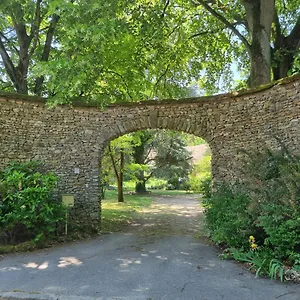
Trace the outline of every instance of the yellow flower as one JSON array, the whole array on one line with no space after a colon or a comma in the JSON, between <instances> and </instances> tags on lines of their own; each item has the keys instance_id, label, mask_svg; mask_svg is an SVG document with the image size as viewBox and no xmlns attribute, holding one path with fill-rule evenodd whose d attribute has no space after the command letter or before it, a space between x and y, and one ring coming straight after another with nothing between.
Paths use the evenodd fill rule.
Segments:
<instances>
[{"instance_id":1,"label":"yellow flower","mask_svg":"<svg viewBox=\"0 0 300 300\"><path fill-rule=\"evenodd\" d=\"M249 238L249 242L252 243L256 242L255 241L254 235L253 237L252 234Z\"/></svg>"},{"instance_id":2,"label":"yellow flower","mask_svg":"<svg viewBox=\"0 0 300 300\"><path fill-rule=\"evenodd\" d=\"M251 249L254 250L256 250L258 247L258 245L254 243L251 244Z\"/></svg>"}]
</instances>

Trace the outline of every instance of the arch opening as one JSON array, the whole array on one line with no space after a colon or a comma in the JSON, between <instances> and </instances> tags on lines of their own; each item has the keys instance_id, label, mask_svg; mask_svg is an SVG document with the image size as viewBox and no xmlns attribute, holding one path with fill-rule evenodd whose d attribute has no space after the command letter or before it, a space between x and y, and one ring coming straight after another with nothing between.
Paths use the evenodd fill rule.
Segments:
<instances>
[{"instance_id":1,"label":"arch opening","mask_svg":"<svg viewBox=\"0 0 300 300\"><path fill-rule=\"evenodd\" d=\"M148 129L127 134L110 141L103 153L101 164L102 207L101 211L103 232L109 232L123 230L127 225L136 226L140 222L143 226L160 227L161 221L158 216L166 215L181 219L190 220L195 212L199 210L199 193L203 192L203 185L211 182L211 160L212 154L208 143L202 138L183 132L160 129ZM146 220L153 219L153 212L156 216L154 223L149 225ZM189 223L180 221L176 224ZM192 210L188 205L192 205Z\"/></svg>"}]
</instances>

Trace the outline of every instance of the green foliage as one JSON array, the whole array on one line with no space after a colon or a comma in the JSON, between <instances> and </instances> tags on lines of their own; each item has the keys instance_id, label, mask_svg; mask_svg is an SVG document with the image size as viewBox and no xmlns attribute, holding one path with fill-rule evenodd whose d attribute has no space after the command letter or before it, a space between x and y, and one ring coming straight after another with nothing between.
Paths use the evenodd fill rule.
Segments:
<instances>
[{"instance_id":1,"label":"green foliage","mask_svg":"<svg viewBox=\"0 0 300 300\"><path fill-rule=\"evenodd\" d=\"M182 138L185 142L187 146L196 146L202 144L206 144L206 142L203 138L196 136L192 134L182 133L180 133L180 134Z\"/></svg>"},{"instance_id":2,"label":"green foliage","mask_svg":"<svg viewBox=\"0 0 300 300\"><path fill-rule=\"evenodd\" d=\"M272 279L276 279L278 277L281 281L282 283L284 275L284 271L282 262L276 259L272 259L269 264L269 277Z\"/></svg>"},{"instance_id":3,"label":"green foliage","mask_svg":"<svg viewBox=\"0 0 300 300\"><path fill-rule=\"evenodd\" d=\"M211 197L204 200L207 227L208 227L212 234L212 238L215 242L235 247L248 247L248 238L253 232L253 221L247 209L250 202L250 198L244 194L240 193L235 193L228 187L224 185L219 188Z\"/></svg>"},{"instance_id":4,"label":"green foliage","mask_svg":"<svg viewBox=\"0 0 300 300\"><path fill-rule=\"evenodd\" d=\"M202 193L205 199L206 198L210 198L211 196L211 152L207 152L199 162L194 165L191 172L189 176L189 181L191 188L192 191Z\"/></svg>"},{"instance_id":5,"label":"green foliage","mask_svg":"<svg viewBox=\"0 0 300 300\"><path fill-rule=\"evenodd\" d=\"M151 178L147 181L148 188L151 190L161 190L165 189L167 182L167 180L153 177Z\"/></svg>"},{"instance_id":6,"label":"green foliage","mask_svg":"<svg viewBox=\"0 0 300 300\"><path fill-rule=\"evenodd\" d=\"M268 247L273 248L278 258L288 260L293 263L295 260L294 254L300 252L300 163L300 159L296 156L290 154L283 145L281 152L273 153L268 150L262 153L247 154L245 160L248 165L247 172L248 170L248 180L243 187L251 196L251 205L248 209L252 215L256 217L256 221L257 227L262 229L266 235L264 242Z\"/></svg>"},{"instance_id":7,"label":"green foliage","mask_svg":"<svg viewBox=\"0 0 300 300\"><path fill-rule=\"evenodd\" d=\"M0 4L0 45L1 51L0 84L1 88L26 93L42 94L48 96L50 104L67 103L78 100L96 103L100 106L124 100L137 101L153 98L169 98L189 96L195 86L196 94L203 93L209 94L232 88L234 73L239 73L244 80L249 76L249 69L253 34L251 18L246 13L246 2L235 0L227 1L152 1L144 0L136 1L118 0L106 1L102 0L80 1L50 0L37 1L33 0L2 0ZM299 69L298 37L295 33L299 28L299 6L297 0L275 1L278 18L274 18L272 36L261 48L273 47L272 67L277 68L287 55L292 63L296 59L296 67L288 65L286 70L293 72ZM265 9L260 19L273 19L274 11ZM238 65L232 70L233 63ZM271 29L268 23L267 32Z\"/></svg>"},{"instance_id":8,"label":"green foliage","mask_svg":"<svg viewBox=\"0 0 300 300\"><path fill-rule=\"evenodd\" d=\"M186 143L182 137L178 132L161 130L155 132L154 138L151 144L149 144L148 148L153 148L155 153L154 161L154 165L152 168L153 175L159 178L169 179L175 177L178 179L187 177L190 171L191 167L191 158L189 152L185 149Z\"/></svg>"},{"instance_id":9,"label":"green foliage","mask_svg":"<svg viewBox=\"0 0 300 300\"><path fill-rule=\"evenodd\" d=\"M207 199L211 198L212 194L212 180L210 176L208 176L200 181L200 183L199 190L197 192L199 191L202 194L205 199Z\"/></svg>"},{"instance_id":10,"label":"green foliage","mask_svg":"<svg viewBox=\"0 0 300 300\"><path fill-rule=\"evenodd\" d=\"M123 171L125 180L134 180L136 184L141 183L153 186L149 181L153 177L164 182L171 178L179 184L179 179L187 177L191 167L190 157L189 153L185 148L186 144L182 136L175 132L163 130L145 130L125 135L116 139L110 143L110 150L106 152L102 161L102 177L108 183L112 183L114 179L112 172L112 165L117 167L114 172L120 173L119 162L117 158L121 148L126 156ZM184 180L182 182L183 188L188 189L188 183ZM112 155L116 164L112 164ZM159 184L161 189L165 184Z\"/></svg>"},{"instance_id":11,"label":"green foliage","mask_svg":"<svg viewBox=\"0 0 300 300\"><path fill-rule=\"evenodd\" d=\"M11 163L2 173L0 179L0 229L1 235L6 237L7 242L12 243L25 239L32 238L37 243L42 243L45 239L50 237L56 232L59 222L63 220L64 216L64 209L61 204L55 203L51 198L52 191L56 187L57 177L50 173L43 173L41 164L36 162L28 162L23 164L15 163Z\"/></svg>"},{"instance_id":12,"label":"green foliage","mask_svg":"<svg viewBox=\"0 0 300 300\"><path fill-rule=\"evenodd\" d=\"M262 153L249 153L243 152L245 156L243 174L244 181L233 187L221 186L213 193L212 197L205 201L207 225L211 232L213 240L219 243L224 243L228 246L236 248L234 258L251 264L258 274L265 274L273 278L283 279L284 270L283 264L297 267L299 264L300 242L300 160L297 156L291 155L283 145L280 152L272 152L268 150ZM250 251L247 242L250 235L251 240ZM257 242L254 241L254 236Z\"/></svg>"},{"instance_id":13,"label":"green foliage","mask_svg":"<svg viewBox=\"0 0 300 300\"><path fill-rule=\"evenodd\" d=\"M226 249L227 254L225 254L225 258L231 257L236 260L242 262L250 264L250 270L254 270L257 277L261 275L266 275L273 279L280 279L282 282L284 279L284 272L283 263L277 259L273 259L273 253L270 249L266 248L262 248L254 250L252 249L246 252L239 250L235 248Z\"/></svg>"}]
</instances>

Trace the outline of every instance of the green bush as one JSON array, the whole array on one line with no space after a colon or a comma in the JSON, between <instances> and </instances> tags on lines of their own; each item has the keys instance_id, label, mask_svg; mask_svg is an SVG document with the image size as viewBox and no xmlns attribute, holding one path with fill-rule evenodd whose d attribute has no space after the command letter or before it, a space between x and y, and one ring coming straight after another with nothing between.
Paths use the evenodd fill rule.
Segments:
<instances>
[{"instance_id":1,"label":"green bush","mask_svg":"<svg viewBox=\"0 0 300 300\"><path fill-rule=\"evenodd\" d=\"M214 241L219 244L225 244L232 247L248 247L248 237L253 234L253 221L247 209L250 202L249 197L241 193L235 193L227 186L223 185L213 194L211 198L206 198L203 203L205 207L206 221L207 226L211 233Z\"/></svg>"},{"instance_id":2,"label":"green bush","mask_svg":"<svg viewBox=\"0 0 300 300\"><path fill-rule=\"evenodd\" d=\"M13 243L22 241L32 239L37 243L41 243L45 239L51 237L56 231L59 222L63 220L65 211L62 205L54 202L51 197L52 192L56 185L58 178L51 173L43 173L41 164L37 162L27 162L25 163L12 163L0 174L0 237L5 238L7 243Z\"/></svg>"},{"instance_id":3,"label":"green bush","mask_svg":"<svg viewBox=\"0 0 300 300\"><path fill-rule=\"evenodd\" d=\"M248 261L252 259L253 265L258 268L260 261L263 266L258 271L263 273L267 272L272 278L278 277L282 278L282 265L298 268L300 264L300 158L289 153L283 146L282 151L274 153L268 150L262 153L245 153L245 167L243 171L243 181L233 187L221 186L215 191L211 197L205 200L207 225L215 242L225 244L229 247L235 247L241 253L246 253ZM249 236L255 239L255 243L249 245ZM251 245L255 247L255 253L251 252Z\"/></svg>"},{"instance_id":4,"label":"green bush","mask_svg":"<svg viewBox=\"0 0 300 300\"><path fill-rule=\"evenodd\" d=\"M198 191L202 194L205 199L207 199L211 198L212 194L212 181L211 176L208 176L200 181L199 189Z\"/></svg>"},{"instance_id":5,"label":"green bush","mask_svg":"<svg viewBox=\"0 0 300 300\"><path fill-rule=\"evenodd\" d=\"M251 196L251 205L248 209L255 218L257 226L263 230L266 236L263 244L273 249L277 258L290 261L290 263L294 263L298 254L300 253L300 159L296 156L292 155L283 147L282 151L274 153L268 150L263 153L248 154L246 161L248 164L248 174L245 188Z\"/></svg>"}]
</instances>

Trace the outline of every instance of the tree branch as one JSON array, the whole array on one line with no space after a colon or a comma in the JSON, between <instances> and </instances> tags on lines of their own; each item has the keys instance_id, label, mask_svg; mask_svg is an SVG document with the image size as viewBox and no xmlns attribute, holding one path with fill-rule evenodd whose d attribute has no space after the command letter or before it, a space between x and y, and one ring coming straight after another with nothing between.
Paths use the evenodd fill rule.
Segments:
<instances>
[{"instance_id":1,"label":"tree branch","mask_svg":"<svg viewBox=\"0 0 300 300\"><path fill-rule=\"evenodd\" d=\"M50 53L52 43L54 35L55 30L60 18L57 14L53 14L52 17L46 36L46 40L44 46L43 52L42 54L41 61L44 62L48 61ZM41 95L43 82L44 82L44 76L37 78L35 84L34 93L38 95Z\"/></svg>"},{"instance_id":2,"label":"tree branch","mask_svg":"<svg viewBox=\"0 0 300 300\"><path fill-rule=\"evenodd\" d=\"M167 67L157 80L155 84L155 86L157 86L161 80L167 73L170 67L170 64L168 64Z\"/></svg>"},{"instance_id":3,"label":"tree branch","mask_svg":"<svg viewBox=\"0 0 300 300\"><path fill-rule=\"evenodd\" d=\"M42 0L37 0L36 6L36 10L35 15L33 22L31 26L30 40L32 40L34 38L33 44L29 52L29 56L30 58L33 54L37 46L38 42L39 35L39 31L41 20L41 13L40 8Z\"/></svg>"},{"instance_id":4,"label":"tree branch","mask_svg":"<svg viewBox=\"0 0 300 300\"><path fill-rule=\"evenodd\" d=\"M153 143L152 141L148 149L147 148L147 152L144 157L145 163L146 164L147 164L151 161L153 160L153 159L149 157L149 156L152 151L154 147L153 148Z\"/></svg>"},{"instance_id":5,"label":"tree branch","mask_svg":"<svg viewBox=\"0 0 300 300\"><path fill-rule=\"evenodd\" d=\"M188 38L188 39L192 39L199 36L203 36L209 34L214 34L219 32L227 28L228 27L221 27L223 28L212 31L205 31L197 33L194 34L189 37Z\"/></svg>"},{"instance_id":6,"label":"tree branch","mask_svg":"<svg viewBox=\"0 0 300 300\"><path fill-rule=\"evenodd\" d=\"M11 40L6 37L3 33L3 32L0 31L0 38L2 37L7 43L9 45L14 49L17 54L19 54L19 51L15 46Z\"/></svg>"},{"instance_id":7,"label":"tree branch","mask_svg":"<svg viewBox=\"0 0 300 300\"><path fill-rule=\"evenodd\" d=\"M144 179L146 183L153 175L154 171L154 170L150 172L149 175L145 176Z\"/></svg>"},{"instance_id":8,"label":"tree branch","mask_svg":"<svg viewBox=\"0 0 300 300\"><path fill-rule=\"evenodd\" d=\"M193 4L198 6L197 3L204 7L204 8L220 21L238 37L245 46L248 53L251 54L251 52L250 45L248 41L225 17L213 9L206 1L200 0L195 0L198 2L196 3L192 0L192 2Z\"/></svg>"},{"instance_id":9,"label":"tree branch","mask_svg":"<svg viewBox=\"0 0 300 300\"><path fill-rule=\"evenodd\" d=\"M12 20L14 28L15 28L16 32L19 42L20 49L20 53L24 52L26 48L26 53L28 47L29 37L27 33L24 18L24 13L20 4L18 4L14 10L14 14L11 15Z\"/></svg>"},{"instance_id":10,"label":"tree branch","mask_svg":"<svg viewBox=\"0 0 300 300\"><path fill-rule=\"evenodd\" d=\"M275 10L274 21L275 25L275 29L276 37L275 37L276 39L281 36L282 36L281 26L278 15L276 8Z\"/></svg>"},{"instance_id":11,"label":"tree branch","mask_svg":"<svg viewBox=\"0 0 300 300\"><path fill-rule=\"evenodd\" d=\"M0 54L2 58L6 71L14 85L17 90L17 84L18 80L17 78L16 69L11 59L6 50L1 38L0 39Z\"/></svg>"},{"instance_id":12,"label":"tree branch","mask_svg":"<svg viewBox=\"0 0 300 300\"><path fill-rule=\"evenodd\" d=\"M118 174L116 163L114 157L112 153L111 145L109 143L108 147L109 153L112 163L113 167L117 180L119 180L119 172Z\"/></svg>"},{"instance_id":13,"label":"tree branch","mask_svg":"<svg viewBox=\"0 0 300 300\"><path fill-rule=\"evenodd\" d=\"M167 9L170 3L170 0L166 0L166 1L161 17L163 18L165 15Z\"/></svg>"}]
</instances>

